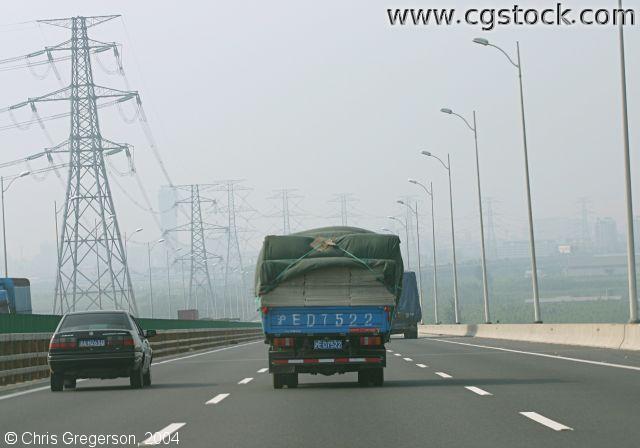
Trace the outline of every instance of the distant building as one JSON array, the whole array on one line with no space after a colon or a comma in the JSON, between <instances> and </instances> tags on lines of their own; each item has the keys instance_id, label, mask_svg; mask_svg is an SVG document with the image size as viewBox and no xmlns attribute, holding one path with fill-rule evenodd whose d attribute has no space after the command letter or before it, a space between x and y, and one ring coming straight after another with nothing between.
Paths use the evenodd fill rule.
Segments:
<instances>
[{"instance_id":1,"label":"distant building","mask_svg":"<svg viewBox=\"0 0 640 448\"><path fill-rule=\"evenodd\" d=\"M626 275L627 271L626 255L622 254L616 254L614 255L573 256L567 258L567 264L565 270L565 275L573 277L605 276L618 275Z\"/></svg>"},{"instance_id":2,"label":"distant building","mask_svg":"<svg viewBox=\"0 0 640 448\"><path fill-rule=\"evenodd\" d=\"M608 217L603 218L598 218L595 224L595 248L597 252L601 254L610 253L614 253L619 250L618 235L615 219Z\"/></svg>"}]
</instances>

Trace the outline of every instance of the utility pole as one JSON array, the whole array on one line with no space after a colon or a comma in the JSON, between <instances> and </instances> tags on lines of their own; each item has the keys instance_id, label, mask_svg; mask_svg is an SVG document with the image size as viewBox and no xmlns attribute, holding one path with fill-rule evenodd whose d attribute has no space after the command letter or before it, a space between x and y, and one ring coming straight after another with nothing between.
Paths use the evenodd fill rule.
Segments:
<instances>
[{"instance_id":1,"label":"utility pole","mask_svg":"<svg viewBox=\"0 0 640 448\"><path fill-rule=\"evenodd\" d=\"M41 23L71 29L71 39L60 44L47 48L47 52L70 52L71 66L71 82L69 86L48 94L33 98L10 108L14 109L29 106L34 110L36 102L67 101L71 102L71 127L69 139L56 147L56 152L69 152L70 161L58 251L58 272L55 291L54 312L61 314L69 311L100 308L112 308L128 310L134 314L138 312L104 160L104 156L122 151L129 152L128 145L115 143L102 137L99 122L97 101L107 98L113 101L123 102L132 99L140 100L137 92L120 91L94 84L91 54L117 48L117 44L99 42L89 38L88 29L120 16L109 16L79 17L38 21ZM93 263L97 258L99 275L95 279ZM94 221L98 223L95 232L93 228Z\"/></svg>"}]
</instances>

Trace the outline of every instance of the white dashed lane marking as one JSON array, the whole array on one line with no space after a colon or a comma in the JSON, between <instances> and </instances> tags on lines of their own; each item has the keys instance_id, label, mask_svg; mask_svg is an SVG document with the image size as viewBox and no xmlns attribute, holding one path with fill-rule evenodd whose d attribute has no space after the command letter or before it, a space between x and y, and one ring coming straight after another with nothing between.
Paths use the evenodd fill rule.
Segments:
<instances>
[{"instance_id":1,"label":"white dashed lane marking","mask_svg":"<svg viewBox=\"0 0 640 448\"><path fill-rule=\"evenodd\" d=\"M402 356L402 354L398 353L393 354L398 357Z\"/></svg>"},{"instance_id":2,"label":"white dashed lane marking","mask_svg":"<svg viewBox=\"0 0 640 448\"><path fill-rule=\"evenodd\" d=\"M477 395L484 396L491 396L492 394L480 388L473 386L465 386L466 389L477 394Z\"/></svg>"},{"instance_id":3,"label":"white dashed lane marking","mask_svg":"<svg viewBox=\"0 0 640 448\"><path fill-rule=\"evenodd\" d=\"M223 393L217 395L210 400L205 403L205 404L209 405L212 404L216 404L220 402L226 398L231 394L227 393Z\"/></svg>"},{"instance_id":4,"label":"white dashed lane marking","mask_svg":"<svg viewBox=\"0 0 640 448\"><path fill-rule=\"evenodd\" d=\"M452 378L452 376L446 373L442 372L435 372L435 374L441 377L447 379Z\"/></svg>"},{"instance_id":5,"label":"white dashed lane marking","mask_svg":"<svg viewBox=\"0 0 640 448\"><path fill-rule=\"evenodd\" d=\"M247 384L253 380L253 378L249 377L247 378L245 378L238 382L238 384Z\"/></svg>"},{"instance_id":6,"label":"white dashed lane marking","mask_svg":"<svg viewBox=\"0 0 640 448\"><path fill-rule=\"evenodd\" d=\"M415 365L419 367L422 368L427 368L428 366L424 364L419 363Z\"/></svg>"},{"instance_id":7,"label":"white dashed lane marking","mask_svg":"<svg viewBox=\"0 0 640 448\"><path fill-rule=\"evenodd\" d=\"M257 373L264 373L268 371L268 368L262 368L258 370Z\"/></svg>"},{"instance_id":8,"label":"white dashed lane marking","mask_svg":"<svg viewBox=\"0 0 640 448\"><path fill-rule=\"evenodd\" d=\"M170 440L173 433L174 433L187 424L185 423L173 423L155 433L145 440L138 445L141 446L150 446L155 445L166 444Z\"/></svg>"},{"instance_id":9,"label":"white dashed lane marking","mask_svg":"<svg viewBox=\"0 0 640 448\"><path fill-rule=\"evenodd\" d=\"M560 423L543 416L535 412L525 411L527 412L518 412L522 415L532 420L556 431L564 431L568 430L572 431L573 428L564 425Z\"/></svg>"},{"instance_id":10,"label":"white dashed lane marking","mask_svg":"<svg viewBox=\"0 0 640 448\"><path fill-rule=\"evenodd\" d=\"M412 362L413 360L413 359L407 357L403 358L403 359L408 362Z\"/></svg>"}]
</instances>

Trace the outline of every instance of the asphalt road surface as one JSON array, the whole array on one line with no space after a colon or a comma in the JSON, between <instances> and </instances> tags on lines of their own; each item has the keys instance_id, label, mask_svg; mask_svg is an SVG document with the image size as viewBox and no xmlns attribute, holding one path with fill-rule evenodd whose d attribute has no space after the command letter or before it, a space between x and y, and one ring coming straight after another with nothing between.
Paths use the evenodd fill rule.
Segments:
<instances>
[{"instance_id":1,"label":"asphalt road surface","mask_svg":"<svg viewBox=\"0 0 640 448\"><path fill-rule=\"evenodd\" d=\"M77 390L51 394L46 384L31 389L0 395L0 447L101 446L127 447L158 442L156 446L207 447L369 447L640 447L640 353L470 338L424 337L417 340L394 339L390 342L384 388L360 388L355 373L329 377L301 375L298 389L274 390L266 366L266 347L261 341L157 361L153 369L153 387L131 391L127 380L79 381ZM103 443L90 437L107 436ZM14 433L19 441L10 445Z\"/></svg>"}]
</instances>

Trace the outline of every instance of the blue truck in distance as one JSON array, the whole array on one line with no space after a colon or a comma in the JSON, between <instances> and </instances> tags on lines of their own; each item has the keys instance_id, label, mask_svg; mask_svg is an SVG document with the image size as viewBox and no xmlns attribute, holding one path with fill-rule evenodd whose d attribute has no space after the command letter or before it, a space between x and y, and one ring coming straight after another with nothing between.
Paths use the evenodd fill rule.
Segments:
<instances>
[{"instance_id":1,"label":"blue truck in distance","mask_svg":"<svg viewBox=\"0 0 640 448\"><path fill-rule=\"evenodd\" d=\"M417 339L418 335L418 324L422 319L422 313L418 288L415 272L408 271L404 273L402 283L402 291L392 326L391 334L403 334L405 339Z\"/></svg>"},{"instance_id":2,"label":"blue truck in distance","mask_svg":"<svg viewBox=\"0 0 640 448\"><path fill-rule=\"evenodd\" d=\"M396 236L378 234L361 229L346 227L332 227L284 236L267 236L257 264L256 281L265 340L268 345L269 370L272 375L274 389L298 387L298 375L302 373L328 375L357 372L359 385L383 386L386 363L386 344L391 334L392 319L399 295L402 275L402 262L399 251L399 241Z\"/></svg>"},{"instance_id":3,"label":"blue truck in distance","mask_svg":"<svg viewBox=\"0 0 640 448\"><path fill-rule=\"evenodd\" d=\"M0 314L32 314L32 310L30 286L30 281L25 278L0 278Z\"/></svg>"}]
</instances>

